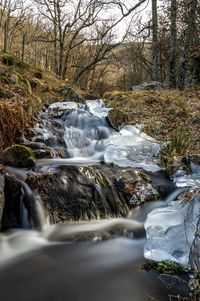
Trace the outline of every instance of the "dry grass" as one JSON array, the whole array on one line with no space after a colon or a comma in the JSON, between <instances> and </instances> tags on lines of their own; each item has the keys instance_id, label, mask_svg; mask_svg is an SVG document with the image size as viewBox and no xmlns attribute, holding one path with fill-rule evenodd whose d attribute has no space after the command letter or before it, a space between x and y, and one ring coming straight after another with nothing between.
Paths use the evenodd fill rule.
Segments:
<instances>
[{"instance_id":1,"label":"dry grass","mask_svg":"<svg viewBox=\"0 0 200 301\"><path fill-rule=\"evenodd\" d=\"M12 66L8 66L2 63L1 56L0 59L0 87L2 91L9 92L10 96L9 98L0 98L0 152L6 147L19 142L23 134L33 125L34 119L37 115L40 109L46 104L58 101L63 101L60 92L60 86L66 84L66 82L62 81L50 72L42 71L42 79L36 79L35 74L38 69L28 65L27 68L20 68L16 63ZM19 82L14 83L10 80L12 75L17 75Z\"/></svg>"},{"instance_id":2,"label":"dry grass","mask_svg":"<svg viewBox=\"0 0 200 301\"><path fill-rule=\"evenodd\" d=\"M187 153L200 153L200 140L199 136L200 128L200 91L190 91L166 90L164 91L137 91L121 92L117 91L104 94L104 99L109 106L123 110L128 114L128 124L144 124L144 131L158 140L163 141L171 140L177 130L182 127L184 130L191 138L191 143ZM158 122L161 122L162 126L159 133L155 130Z\"/></svg>"}]
</instances>

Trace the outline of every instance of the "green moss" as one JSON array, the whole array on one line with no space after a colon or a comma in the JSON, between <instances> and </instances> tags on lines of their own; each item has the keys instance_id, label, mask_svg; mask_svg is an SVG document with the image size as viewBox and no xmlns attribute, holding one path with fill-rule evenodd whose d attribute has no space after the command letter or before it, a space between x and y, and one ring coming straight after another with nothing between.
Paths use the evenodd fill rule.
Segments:
<instances>
[{"instance_id":1,"label":"green moss","mask_svg":"<svg viewBox=\"0 0 200 301\"><path fill-rule=\"evenodd\" d=\"M16 167L25 167L32 166L35 164L36 160L35 154L33 152L31 148L21 145L14 145L14 146L6 148L1 154L0 152L0 163L6 165L10 165Z\"/></svg>"},{"instance_id":2,"label":"green moss","mask_svg":"<svg viewBox=\"0 0 200 301\"><path fill-rule=\"evenodd\" d=\"M106 187L105 184L102 179L98 179L98 182L101 187L104 188Z\"/></svg>"},{"instance_id":3,"label":"green moss","mask_svg":"<svg viewBox=\"0 0 200 301\"><path fill-rule=\"evenodd\" d=\"M11 54L5 53L2 55L2 62L7 65L9 66L13 66L15 62L15 59L14 58Z\"/></svg>"},{"instance_id":4,"label":"green moss","mask_svg":"<svg viewBox=\"0 0 200 301\"><path fill-rule=\"evenodd\" d=\"M181 265L177 263L169 261L164 261L158 262L148 261L143 264L142 263L141 269L146 271L155 270L160 273L173 274L183 274L185 271L184 267Z\"/></svg>"}]
</instances>

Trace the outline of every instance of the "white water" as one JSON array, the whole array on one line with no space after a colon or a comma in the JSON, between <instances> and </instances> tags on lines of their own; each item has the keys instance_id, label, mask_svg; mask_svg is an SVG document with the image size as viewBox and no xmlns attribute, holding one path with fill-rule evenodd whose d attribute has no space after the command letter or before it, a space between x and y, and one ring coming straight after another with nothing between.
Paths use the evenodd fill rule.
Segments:
<instances>
[{"instance_id":1,"label":"white water","mask_svg":"<svg viewBox=\"0 0 200 301\"><path fill-rule=\"evenodd\" d=\"M120 166L125 167L130 166L143 168L148 171L155 172L161 169L156 164L156 159L159 149L159 144L152 138L143 133L138 126L124 126L120 132L114 131L106 122L105 117L108 113L109 109L105 108L102 101L88 101L86 107L72 103L58 103L51 105L43 115L42 124L34 128L40 137L42 135L46 144L54 147L58 137L62 135L68 158L64 159L44 160L40 161L40 164L44 164L44 170L53 164L69 164L86 161L92 163L103 159L107 162L112 162ZM188 265L189 250L195 231L195 226L189 227L185 230L185 218L189 217L188 222L190 226L197 217L199 207L195 197L189 204L170 203L182 190L172 194L167 201L167 206L152 211L149 215L145 223L145 227L147 232L147 242L145 245L144 254L148 259L161 260L170 259ZM62 226L53 226L45 228L45 216L39 216L43 210L39 208L40 214L36 215L39 222L40 234L42 241L46 243L50 240L55 241L70 241L74 239L89 237L99 237L99 232L103 232L108 238L110 231L118 227L122 230L132 232L140 230L144 227L135 221L125 220L113 220L94 223L69 224ZM180 186L184 186L194 184L198 180L197 176L194 181L185 174L180 176L175 176L175 182ZM10 241L8 236L5 240L1 235L2 241L5 241L3 249L6 250L7 242L11 243L10 247L12 250L12 238ZM20 245L18 254L26 252L27 246L23 249ZM32 192L25 187L27 197L30 199ZM27 220L26 212L23 213L24 225ZM56 112L60 113L60 117L56 116ZM54 139L49 142L49 137ZM35 240L35 234L33 234L33 240ZM198 176L198 171L195 170Z\"/></svg>"}]
</instances>

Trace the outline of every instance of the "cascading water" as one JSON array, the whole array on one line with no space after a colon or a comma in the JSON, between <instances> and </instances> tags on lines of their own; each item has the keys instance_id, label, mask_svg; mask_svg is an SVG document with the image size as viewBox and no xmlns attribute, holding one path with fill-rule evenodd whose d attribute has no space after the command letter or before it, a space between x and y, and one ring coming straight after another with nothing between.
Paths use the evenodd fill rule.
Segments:
<instances>
[{"instance_id":1,"label":"cascading water","mask_svg":"<svg viewBox=\"0 0 200 301\"><path fill-rule=\"evenodd\" d=\"M7 263L15 257L36 249L41 249L36 253L32 252L28 258L15 263L14 268L16 279L24 279L24 274L20 271L21 265L32 278L30 271L34 271L33 280L41 289L34 293L32 298L31 291L34 287L27 282L26 289L30 294L28 300L44 300L48 294L52 300L66 300L66 296L71 300L109 300L113 298L120 301L125 300L145 301L150 299L155 300L168 300L168 291L158 281L138 270L137 266L143 262L142 250L144 242L144 222L148 213L151 212L145 224L148 240L145 246L145 256L156 260L163 259L163 254L159 253L163 243L157 243L162 238L168 238L172 228L176 226L174 222L166 224L170 214L165 217L161 214L166 212L165 204L162 200L156 204L151 202L140 208L138 212L134 211L125 219L114 219L86 222L78 222L46 226L46 218L37 195L26 183L22 181L21 218L23 228L34 228L34 230L19 231L9 234L1 234L0 239L0 248L1 262ZM156 156L159 150L159 144L153 139L142 132L139 126L125 126L118 132L109 126L105 119L110 109L105 108L103 102L99 101L87 101L86 105L71 103L57 103L50 106L45 112L41 113L39 123L34 129L36 135L31 143L39 143L43 149L50 147L53 153L57 158L39 160L37 166L40 172L45 172L59 165L67 164L72 165L90 165L102 160L117 164L122 167L136 167L152 173L152 178L160 179L154 173L161 169L157 166ZM187 254L174 253L174 240L168 243L169 247L168 254L174 254L174 258L169 258L185 264L188 259L189 251ZM166 203L173 201L186 188L180 188L176 191L169 186L170 193ZM174 233L183 226L184 216L187 211L187 205L179 213L178 227ZM77 245L62 243L72 241L100 241L105 239L109 240L96 245L91 242ZM11 279L13 292L19 295L19 300L27 300L22 294L20 288L16 286L14 280ZM0 277L1 297L6 296L6 291L2 288L8 283ZM100 197L105 198L100 184L97 179L95 186ZM178 290L171 293L179 294L182 289L176 282ZM37 278L38 272L45 275L44 279ZM163 224L165 232L157 227L159 223ZM9 274L9 266L4 271L4 276ZM154 244L154 235L156 234L157 251ZM87 284L92 281L94 290ZM153 219L160 212L159 220ZM77 286L81 289L81 293L77 294ZM101 276L107 274L103 283ZM64 279L66 279L70 286L65 285ZM126 237L116 239L117 235ZM162 208L151 211L157 206ZM181 247L185 248L185 239ZM73 283L73 275L77 282ZM94 289L99 285L101 289ZM6 300L15 300L10 297ZM156 287L156 292L151 289ZM171 210L170 204L167 210ZM199 210L195 209L195 214ZM183 294L188 294L185 290Z\"/></svg>"}]
</instances>

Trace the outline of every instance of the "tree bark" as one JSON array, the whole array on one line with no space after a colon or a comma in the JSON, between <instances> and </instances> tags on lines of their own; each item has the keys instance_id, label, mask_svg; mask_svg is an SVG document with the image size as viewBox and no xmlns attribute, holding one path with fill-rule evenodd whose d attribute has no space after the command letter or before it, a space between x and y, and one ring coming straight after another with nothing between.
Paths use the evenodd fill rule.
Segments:
<instances>
[{"instance_id":1,"label":"tree bark","mask_svg":"<svg viewBox=\"0 0 200 301\"><path fill-rule=\"evenodd\" d=\"M158 28L157 11L157 0L152 0L152 13L153 31L152 48L152 61L153 65L152 76L153 81L158 81Z\"/></svg>"},{"instance_id":2,"label":"tree bark","mask_svg":"<svg viewBox=\"0 0 200 301\"><path fill-rule=\"evenodd\" d=\"M184 48L184 52L180 70L178 80L178 87L181 91L182 90L185 88L185 83L186 73L188 68L190 49L190 47L193 34L193 30L195 25L195 16L197 4L197 0L192 0L191 3L191 7L189 16L188 25L186 36L185 44Z\"/></svg>"},{"instance_id":3,"label":"tree bark","mask_svg":"<svg viewBox=\"0 0 200 301\"><path fill-rule=\"evenodd\" d=\"M177 26L176 22L177 14L177 0L171 0L171 27L170 46L170 53L169 72L169 87L172 88L176 88L176 54L177 36Z\"/></svg>"}]
</instances>

